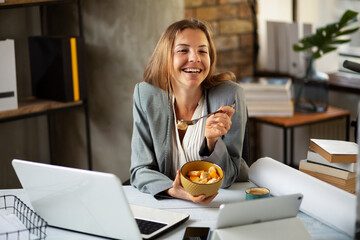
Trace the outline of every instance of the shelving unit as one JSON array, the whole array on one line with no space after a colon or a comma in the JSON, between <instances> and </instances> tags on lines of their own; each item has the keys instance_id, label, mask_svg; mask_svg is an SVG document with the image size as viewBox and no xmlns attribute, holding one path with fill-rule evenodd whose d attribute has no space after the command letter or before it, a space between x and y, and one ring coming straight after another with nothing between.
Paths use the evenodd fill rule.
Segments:
<instances>
[{"instance_id":1,"label":"shelving unit","mask_svg":"<svg viewBox=\"0 0 360 240\"><path fill-rule=\"evenodd\" d=\"M88 163L88 169L92 170L92 160L91 147L90 130L88 104L87 100L83 100L71 102L61 102L30 97L32 98L20 99L18 101L18 109L2 111L0 111L0 123L40 116L47 116L50 152L50 160L52 163L54 158L53 151L54 141L51 130L52 124L52 116L57 113L63 111L69 111L81 108L84 110L85 126ZM39 6L42 13L43 11L43 7L50 4L55 4L72 3L77 5L78 13L78 26L79 36L82 36L81 4L81 0L5 0L5 3L0 3L0 15L2 9ZM42 33L44 24L43 20L41 17Z\"/></svg>"}]
</instances>

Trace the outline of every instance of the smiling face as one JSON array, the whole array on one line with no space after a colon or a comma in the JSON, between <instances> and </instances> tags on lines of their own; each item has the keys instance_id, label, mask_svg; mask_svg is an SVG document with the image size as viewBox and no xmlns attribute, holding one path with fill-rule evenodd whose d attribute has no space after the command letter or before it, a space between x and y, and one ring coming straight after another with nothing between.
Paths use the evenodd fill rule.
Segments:
<instances>
[{"instance_id":1,"label":"smiling face","mask_svg":"<svg viewBox=\"0 0 360 240\"><path fill-rule=\"evenodd\" d=\"M204 79L209 75L210 65L209 44L205 34L201 30L197 29L192 29L188 28L178 33L175 39L173 53L173 75L172 84L173 88L181 88L186 90L195 89L199 88Z\"/></svg>"}]
</instances>

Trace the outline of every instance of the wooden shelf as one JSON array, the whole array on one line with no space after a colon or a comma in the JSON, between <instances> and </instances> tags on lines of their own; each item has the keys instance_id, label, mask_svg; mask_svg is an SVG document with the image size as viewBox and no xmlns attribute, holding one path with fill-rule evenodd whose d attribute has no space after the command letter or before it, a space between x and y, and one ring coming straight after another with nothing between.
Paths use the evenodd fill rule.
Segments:
<instances>
[{"instance_id":1,"label":"wooden shelf","mask_svg":"<svg viewBox=\"0 0 360 240\"><path fill-rule=\"evenodd\" d=\"M0 8L12 8L17 7L32 6L36 6L48 4L66 2L70 2L74 0L71 0L33 0L5 0L5 2L4 3L0 3Z\"/></svg>"},{"instance_id":2,"label":"wooden shelf","mask_svg":"<svg viewBox=\"0 0 360 240\"><path fill-rule=\"evenodd\" d=\"M41 114L46 112L55 111L67 108L74 107L79 107L83 105L83 101L69 102L60 102L49 100L40 99L34 98L29 98L27 99L19 100L18 106L19 105L18 109L0 111L0 120L4 120L6 119L18 117L20 118L27 115Z\"/></svg>"},{"instance_id":3,"label":"wooden shelf","mask_svg":"<svg viewBox=\"0 0 360 240\"><path fill-rule=\"evenodd\" d=\"M342 118L346 120L345 121L346 141L349 141L350 115L350 111L330 106L329 105L327 111L319 113L301 113L295 112L293 116L289 117L253 117L248 119L254 122L253 126L255 135L254 135L256 139L256 123L262 123L269 124L273 126L283 128L283 151L284 163L287 164L287 130L290 129L290 160L289 165L294 167L294 128L296 127L309 125L317 123L329 121ZM255 144L254 150L256 158L257 149Z\"/></svg>"},{"instance_id":4,"label":"wooden shelf","mask_svg":"<svg viewBox=\"0 0 360 240\"><path fill-rule=\"evenodd\" d=\"M347 110L342 109L333 107L329 105L327 111L319 113L301 113L295 112L293 116L289 117L253 117L253 119L257 121L274 125L287 128L288 127L290 127L306 125L323 121L326 121L330 119L343 118L343 117L350 116L350 112Z\"/></svg>"},{"instance_id":5,"label":"wooden shelf","mask_svg":"<svg viewBox=\"0 0 360 240\"><path fill-rule=\"evenodd\" d=\"M62 102L35 98L35 97L24 99L20 99L18 102L18 108L10 110L0 111L0 123L2 123L24 119L28 118L41 116L43 115L47 117L48 123L50 157L50 161L52 164L55 156L54 155L52 149L55 143L54 143L52 135L53 130L52 129L54 125L51 115L54 113L62 111L66 111L79 108L83 109L84 113L86 141L88 160L88 168L92 170L91 142L90 135L90 127L88 105L86 100L75 101L71 102ZM40 6L40 15L42 35L45 35L43 30L44 27L43 8L49 5L62 4L67 4L69 3L77 5L79 36L82 36L81 0L5 0L5 2L0 4L0 10L5 9Z\"/></svg>"}]
</instances>

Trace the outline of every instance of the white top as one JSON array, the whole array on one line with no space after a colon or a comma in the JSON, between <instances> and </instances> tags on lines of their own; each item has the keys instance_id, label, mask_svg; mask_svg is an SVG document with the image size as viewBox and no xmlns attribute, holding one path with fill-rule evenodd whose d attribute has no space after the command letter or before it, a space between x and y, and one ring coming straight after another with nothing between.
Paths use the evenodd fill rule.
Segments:
<instances>
[{"instance_id":1,"label":"white top","mask_svg":"<svg viewBox=\"0 0 360 240\"><path fill-rule=\"evenodd\" d=\"M172 164L172 177L175 178L176 172L187 162L196 160L200 160L201 158L199 154L200 147L205 136L205 125L207 119L203 118L197 122L197 124L189 126L188 127L184 136L182 144L181 144L178 131L177 132L176 123L177 121L175 111L174 112L174 120L175 122L173 130L172 139L173 159ZM196 109L191 119L199 118L204 115L204 109L205 99L203 96L199 101ZM174 107L174 103L175 99L173 99L173 109Z\"/></svg>"}]
</instances>

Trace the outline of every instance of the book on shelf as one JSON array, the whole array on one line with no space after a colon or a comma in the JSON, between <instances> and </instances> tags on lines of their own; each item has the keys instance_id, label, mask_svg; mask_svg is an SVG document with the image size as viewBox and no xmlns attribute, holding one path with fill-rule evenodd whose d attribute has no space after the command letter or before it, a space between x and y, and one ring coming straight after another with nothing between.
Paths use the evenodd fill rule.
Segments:
<instances>
[{"instance_id":1,"label":"book on shelf","mask_svg":"<svg viewBox=\"0 0 360 240\"><path fill-rule=\"evenodd\" d=\"M248 110L249 117L258 116L293 116L294 108L292 100L292 81L290 78L282 77L248 77L242 79L238 82L240 86L244 89L246 102Z\"/></svg>"},{"instance_id":2,"label":"book on shelf","mask_svg":"<svg viewBox=\"0 0 360 240\"><path fill-rule=\"evenodd\" d=\"M275 94L267 92L262 93L264 94L260 94L258 93L254 94L247 92L246 93L246 99L247 103L251 103L258 104L256 103L262 104L266 103L277 104L288 104L292 101L290 93L283 93Z\"/></svg>"},{"instance_id":3,"label":"book on shelf","mask_svg":"<svg viewBox=\"0 0 360 240\"><path fill-rule=\"evenodd\" d=\"M287 28L287 22L277 21L267 21L267 70L273 72L286 73L288 72L289 58L289 42Z\"/></svg>"},{"instance_id":4,"label":"book on shelf","mask_svg":"<svg viewBox=\"0 0 360 240\"><path fill-rule=\"evenodd\" d=\"M293 114L294 109L293 104L292 102L286 103L280 103L272 102L274 103L268 102L263 104L259 103L255 104L249 103L247 103L247 105L249 116L292 116Z\"/></svg>"},{"instance_id":5,"label":"book on shelf","mask_svg":"<svg viewBox=\"0 0 360 240\"><path fill-rule=\"evenodd\" d=\"M268 21L266 22L267 40L267 63L266 65L267 71L274 72L278 72L278 63L277 61L278 57L277 46L277 39L276 28L277 22L273 21Z\"/></svg>"},{"instance_id":6,"label":"book on shelf","mask_svg":"<svg viewBox=\"0 0 360 240\"><path fill-rule=\"evenodd\" d=\"M286 27L287 27L289 48L289 56L288 73L292 76L301 76L302 73L303 75L303 61L302 56L299 52L295 52L292 48L293 44L299 43L298 42L300 38L299 35L300 31L299 30L300 24L296 22L292 23L288 23Z\"/></svg>"},{"instance_id":7,"label":"book on shelf","mask_svg":"<svg viewBox=\"0 0 360 240\"><path fill-rule=\"evenodd\" d=\"M279 102L268 102L270 101L262 103L258 102L251 103L247 102L248 104L248 109L256 110L261 111L266 111L267 109L271 109L279 111L285 111L292 110L293 108L293 103L291 102L287 102L283 103Z\"/></svg>"},{"instance_id":8,"label":"book on shelf","mask_svg":"<svg viewBox=\"0 0 360 240\"><path fill-rule=\"evenodd\" d=\"M30 67L31 71L31 76L33 95L39 98L48 99L65 102L70 101L78 101L87 98L85 68L84 63L85 59L84 42L83 38L79 37L65 37L35 36L29 38Z\"/></svg>"},{"instance_id":9,"label":"book on shelf","mask_svg":"<svg viewBox=\"0 0 360 240\"><path fill-rule=\"evenodd\" d=\"M17 83L16 71L15 50L15 41L12 39L7 39L5 40L0 40L0 71L1 75L0 80L0 111L16 109L18 108Z\"/></svg>"},{"instance_id":10,"label":"book on shelf","mask_svg":"<svg viewBox=\"0 0 360 240\"><path fill-rule=\"evenodd\" d=\"M310 148L319 154L323 157L328 161L332 163L339 163L343 162L354 163L357 161L358 147L356 143L348 141L335 140L323 139L310 139Z\"/></svg>"},{"instance_id":11,"label":"book on shelf","mask_svg":"<svg viewBox=\"0 0 360 240\"><path fill-rule=\"evenodd\" d=\"M278 22L277 25L276 30L277 38L278 64L278 71L281 73L287 74L289 70L290 57L289 55L290 51L289 38L288 29L287 27L288 23L284 22Z\"/></svg>"},{"instance_id":12,"label":"book on shelf","mask_svg":"<svg viewBox=\"0 0 360 240\"><path fill-rule=\"evenodd\" d=\"M314 163L308 160L302 160L299 165L299 169L302 170L310 171L319 173L324 174L338 178L346 180L357 177L356 176L356 172L351 172L344 170L317 163Z\"/></svg>"},{"instance_id":13,"label":"book on shelf","mask_svg":"<svg viewBox=\"0 0 360 240\"><path fill-rule=\"evenodd\" d=\"M318 179L328 183L334 186L342 189L351 193L355 193L356 191L356 178L344 179L339 178L328 175L321 173L310 171L302 169L299 169L300 171L305 173Z\"/></svg>"},{"instance_id":14,"label":"book on shelf","mask_svg":"<svg viewBox=\"0 0 360 240\"><path fill-rule=\"evenodd\" d=\"M351 172L356 172L357 167L356 163L332 163L323 157L318 153L311 149L309 149L307 155L307 160L310 162L316 163L328 166L339 169L345 170Z\"/></svg>"},{"instance_id":15,"label":"book on shelf","mask_svg":"<svg viewBox=\"0 0 360 240\"><path fill-rule=\"evenodd\" d=\"M311 34L312 32L312 25L308 23L297 22L271 21L266 21L267 51L267 63L266 70L272 72L277 72L287 74L298 77L302 77L305 67L303 57L303 53L299 52L295 52L293 49L293 44L298 43L300 39Z\"/></svg>"},{"instance_id":16,"label":"book on shelf","mask_svg":"<svg viewBox=\"0 0 360 240\"><path fill-rule=\"evenodd\" d=\"M270 111L248 111L249 114L247 115L250 117L289 117L293 116L293 111L288 111L284 112L272 110L268 110Z\"/></svg>"},{"instance_id":17,"label":"book on shelf","mask_svg":"<svg viewBox=\"0 0 360 240\"><path fill-rule=\"evenodd\" d=\"M239 81L240 86L246 91L283 91L287 92L291 90L291 87L292 83L291 78L283 77L245 77Z\"/></svg>"}]
</instances>

